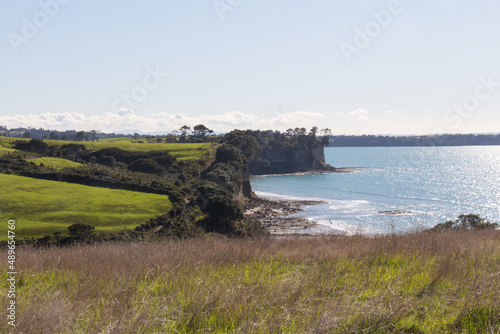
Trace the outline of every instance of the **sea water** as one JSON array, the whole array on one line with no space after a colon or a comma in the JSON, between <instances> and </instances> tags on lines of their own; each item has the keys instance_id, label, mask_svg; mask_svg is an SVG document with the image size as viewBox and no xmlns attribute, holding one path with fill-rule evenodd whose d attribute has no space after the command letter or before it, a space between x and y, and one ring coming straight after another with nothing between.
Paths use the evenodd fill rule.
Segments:
<instances>
[{"instance_id":1,"label":"sea water","mask_svg":"<svg viewBox=\"0 0 500 334\"><path fill-rule=\"evenodd\" d=\"M350 173L341 173L265 176L251 178L252 187L258 196L277 199L313 199L323 201L324 204L309 206L299 215L321 224L322 232L351 234L356 233L374 234L383 233L400 233L424 229L457 217L462 214L477 214L493 222L500 222L500 146L469 146L465 147L367 147L345 148L325 148L326 162L335 167L364 167ZM403 212L407 213L389 214L384 211Z\"/></svg>"}]
</instances>

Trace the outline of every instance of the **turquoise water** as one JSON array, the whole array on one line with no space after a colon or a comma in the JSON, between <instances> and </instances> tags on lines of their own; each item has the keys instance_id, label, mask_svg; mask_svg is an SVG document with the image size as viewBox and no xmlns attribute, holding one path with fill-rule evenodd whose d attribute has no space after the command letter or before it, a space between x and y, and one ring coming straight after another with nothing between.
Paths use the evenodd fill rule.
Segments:
<instances>
[{"instance_id":1,"label":"turquoise water","mask_svg":"<svg viewBox=\"0 0 500 334\"><path fill-rule=\"evenodd\" d=\"M365 169L350 173L271 176L255 177L251 179L253 189L260 197L288 199L318 199L327 203L308 207L300 215L319 223L331 233L352 233L359 232L368 234L406 232L430 227L463 214L475 213L487 218L491 221L500 222L500 146L471 146L467 147L394 147L356 148L325 148L326 162L336 167L368 167ZM380 211L404 210L412 212L398 215L386 215Z\"/></svg>"}]
</instances>

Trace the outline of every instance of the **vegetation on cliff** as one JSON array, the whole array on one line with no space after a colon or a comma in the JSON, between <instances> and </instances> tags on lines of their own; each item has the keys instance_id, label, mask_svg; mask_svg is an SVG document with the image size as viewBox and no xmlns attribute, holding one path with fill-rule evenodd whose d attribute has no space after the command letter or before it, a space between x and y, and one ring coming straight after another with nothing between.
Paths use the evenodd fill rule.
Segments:
<instances>
[{"instance_id":1,"label":"vegetation on cliff","mask_svg":"<svg viewBox=\"0 0 500 334\"><path fill-rule=\"evenodd\" d=\"M155 236L167 235L176 237L197 236L201 233L212 232L235 236L258 235L265 234L262 225L243 216L241 207L252 195L248 171L248 160L237 147L227 144L219 145L214 155L207 151L203 159L181 160L164 150L130 151L114 147L93 151L82 144L70 143L59 145L50 145L41 139L13 141L13 151L0 156L0 173L78 184L94 187L119 189L166 195L174 205L173 209L149 221L145 221L134 229L134 234L143 239L152 231ZM59 235L51 240L46 240L41 244L61 243L65 244L74 239L65 239ZM99 240L102 236L92 234L91 241ZM79 222L68 219L69 224ZM115 236L116 240L124 236ZM130 223L122 226L130 227ZM51 162L46 165L42 162ZM108 240L109 236L103 238Z\"/></svg>"},{"instance_id":2,"label":"vegetation on cliff","mask_svg":"<svg viewBox=\"0 0 500 334\"><path fill-rule=\"evenodd\" d=\"M246 130L248 131L235 130L231 132L224 138L225 142L233 145L239 147L242 152L247 152L247 156L249 161L249 173L254 175L273 174L278 174L302 172L313 170L333 170L334 168L325 164L324 150L324 146L328 146L328 136L323 136L319 138L317 135L318 131L317 127L313 127L308 133L305 128L290 129L285 132L274 131L270 130L266 131L258 131Z\"/></svg>"}]
</instances>

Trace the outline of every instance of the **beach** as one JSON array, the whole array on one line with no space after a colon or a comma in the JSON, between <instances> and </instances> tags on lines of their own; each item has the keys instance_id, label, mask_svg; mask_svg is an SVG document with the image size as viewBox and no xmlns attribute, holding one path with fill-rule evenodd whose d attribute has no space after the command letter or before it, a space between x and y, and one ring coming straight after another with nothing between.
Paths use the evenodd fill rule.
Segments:
<instances>
[{"instance_id":1,"label":"beach","mask_svg":"<svg viewBox=\"0 0 500 334\"><path fill-rule=\"evenodd\" d=\"M274 235L312 235L325 234L324 226L318 224L305 218L300 216L300 212L304 212L304 207L326 203L321 201L305 200L273 200L261 198L252 199L244 208L244 213L248 218L259 220L263 223L267 231Z\"/></svg>"}]
</instances>

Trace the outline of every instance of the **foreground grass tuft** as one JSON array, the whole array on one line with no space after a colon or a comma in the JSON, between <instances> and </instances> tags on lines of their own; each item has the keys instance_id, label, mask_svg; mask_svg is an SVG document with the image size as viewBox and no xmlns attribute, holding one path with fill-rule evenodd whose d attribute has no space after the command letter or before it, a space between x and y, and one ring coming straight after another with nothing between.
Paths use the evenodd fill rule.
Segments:
<instances>
[{"instance_id":1,"label":"foreground grass tuft","mask_svg":"<svg viewBox=\"0 0 500 334\"><path fill-rule=\"evenodd\" d=\"M500 329L500 297L497 290L500 285L500 231L461 231L437 233L422 233L400 236L364 237L360 236L241 240L212 238L133 244L107 244L44 249L21 248L18 252L18 333L292 333L498 333ZM4 291L6 287L5 273L1 278ZM6 329L4 317L0 326Z\"/></svg>"}]
</instances>

